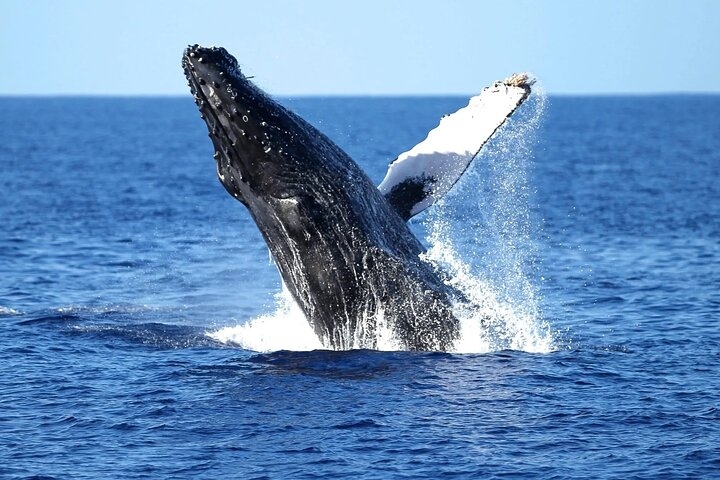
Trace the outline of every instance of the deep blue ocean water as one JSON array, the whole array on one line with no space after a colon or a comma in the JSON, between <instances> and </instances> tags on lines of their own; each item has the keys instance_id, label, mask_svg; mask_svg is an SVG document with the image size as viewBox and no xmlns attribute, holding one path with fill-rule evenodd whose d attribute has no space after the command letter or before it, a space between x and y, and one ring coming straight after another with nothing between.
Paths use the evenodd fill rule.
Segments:
<instances>
[{"instance_id":1,"label":"deep blue ocean water","mask_svg":"<svg viewBox=\"0 0 720 480\"><path fill-rule=\"evenodd\" d=\"M444 234L474 275L498 286L501 301L529 307L534 320L552 333L550 349L510 348L505 344L477 353L333 352L322 350L256 352L207 334L273 313L280 282L259 233L242 205L230 198L216 179L211 144L190 98L1 98L0 107L0 478L636 478L717 478L720 471L720 96L549 97L538 128L522 131L523 111L515 115L443 206L412 224L426 242L438 220L454 222ZM441 116L465 105L466 98L286 98L288 104L339 143L379 182L389 161L424 138ZM280 329L269 336L289 335Z\"/></svg>"}]
</instances>

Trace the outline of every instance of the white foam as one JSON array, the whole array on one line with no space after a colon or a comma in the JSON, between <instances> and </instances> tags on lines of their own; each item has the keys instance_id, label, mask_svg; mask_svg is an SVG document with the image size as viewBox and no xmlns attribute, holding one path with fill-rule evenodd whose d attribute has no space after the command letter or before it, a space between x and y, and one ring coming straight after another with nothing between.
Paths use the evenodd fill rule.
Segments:
<instances>
[{"instance_id":1,"label":"white foam","mask_svg":"<svg viewBox=\"0 0 720 480\"><path fill-rule=\"evenodd\" d=\"M377 349L383 351L395 351L402 350L401 342L396 337L391 324L385 319L384 312L380 311L376 316L376 329Z\"/></svg>"},{"instance_id":2,"label":"white foam","mask_svg":"<svg viewBox=\"0 0 720 480\"><path fill-rule=\"evenodd\" d=\"M275 312L260 316L241 325L225 327L213 332L208 332L209 336L219 342L240 347L248 350L260 352L267 352L283 350L302 351L307 351L324 348L322 344L310 326L301 310L287 290L283 288L276 296Z\"/></svg>"},{"instance_id":3,"label":"white foam","mask_svg":"<svg viewBox=\"0 0 720 480\"><path fill-rule=\"evenodd\" d=\"M327 348L319 339L308 322L301 309L285 286L276 295L276 302L274 311L260 316L240 325L224 327L212 332L208 332L208 336L222 343L257 352L269 352L281 350L302 351L308 351ZM383 311L379 311L374 316L376 322L374 328L377 344L377 349L383 351L394 351L401 350L401 344L396 338L392 327L385 319ZM352 348L365 348L360 338L355 338Z\"/></svg>"},{"instance_id":4,"label":"white foam","mask_svg":"<svg viewBox=\"0 0 720 480\"><path fill-rule=\"evenodd\" d=\"M20 315L20 312L14 309L0 305L0 315L6 316L16 315Z\"/></svg>"}]
</instances>

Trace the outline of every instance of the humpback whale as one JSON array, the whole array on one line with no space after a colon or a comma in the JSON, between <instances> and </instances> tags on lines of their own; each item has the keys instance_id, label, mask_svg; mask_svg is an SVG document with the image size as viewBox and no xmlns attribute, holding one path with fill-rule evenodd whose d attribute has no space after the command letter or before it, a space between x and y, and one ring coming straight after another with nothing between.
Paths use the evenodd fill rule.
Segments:
<instances>
[{"instance_id":1,"label":"humpback whale","mask_svg":"<svg viewBox=\"0 0 720 480\"><path fill-rule=\"evenodd\" d=\"M260 230L284 283L323 344L331 349L376 348L379 333L389 331L398 347L408 350L449 350L459 335L459 324L451 306L463 296L447 284L441 273L420 258L424 248L408 227L407 220L432 204L453 186L483 145L530 93L531 80L520 74L486 89L465 108L444 119L426 140L393 161L384 180L378 188L347 153L309 123L265 94L243 74L236 59L223 48L192 45L185 50L181 64L213 144L218 178L229 194L245 206Z\"/></svg>"}]
</instances>

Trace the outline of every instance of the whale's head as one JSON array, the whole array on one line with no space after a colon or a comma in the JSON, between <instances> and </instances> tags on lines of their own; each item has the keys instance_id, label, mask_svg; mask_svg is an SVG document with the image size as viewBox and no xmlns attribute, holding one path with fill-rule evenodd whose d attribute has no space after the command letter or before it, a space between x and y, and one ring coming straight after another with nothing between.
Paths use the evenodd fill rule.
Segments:
<instances>
[{"instance_id":1,"label":"whale's head","mask_svg":"<svg viewBox=\"0 0 720 480\"><path fill-rule=\"evenodd\" d=\"M292 198L300 193L300 184L307 184L307 178L317 178L321 172L315 171L323 165L311 160L317 156L303 152L312 143L314 149L317 143L306 141L306 137L319 134L303 120L276 102L250 81L242 72L235 58L223 48L192 46L186 48L183 56L182 65L195 101L208 128L213 145L219 179L230 194L247 205L256 201L265 202ZM300 182L299 176L307 177Z\"/></svg>"}]
</instances>

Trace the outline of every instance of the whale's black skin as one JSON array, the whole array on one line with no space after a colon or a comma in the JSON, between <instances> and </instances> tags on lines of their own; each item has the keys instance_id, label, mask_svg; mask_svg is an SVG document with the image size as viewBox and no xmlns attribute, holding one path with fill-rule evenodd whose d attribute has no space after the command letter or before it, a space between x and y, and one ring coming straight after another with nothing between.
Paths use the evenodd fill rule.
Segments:
<instances>
[{"instance_id":1,"label":"whale's black skin","mask_svg":"<svg viewBox=\"0 0 720 480\"><path fill-rule=\"evenodd\" d=\"M205 48L194 45L186 49L181 63L215 149L218 176L227 191L246 206L261 231L285 283L324 345L336 349L377 348L377 321L386 321L401 347L410 350L448 350L459 335L459 323L450 310L454 294L432 267L418 258L424 249L404 221L355 162L339 147L311 125L267 96L242 74L235 59L224 48Z\"/></svg>"}]
</instances>

